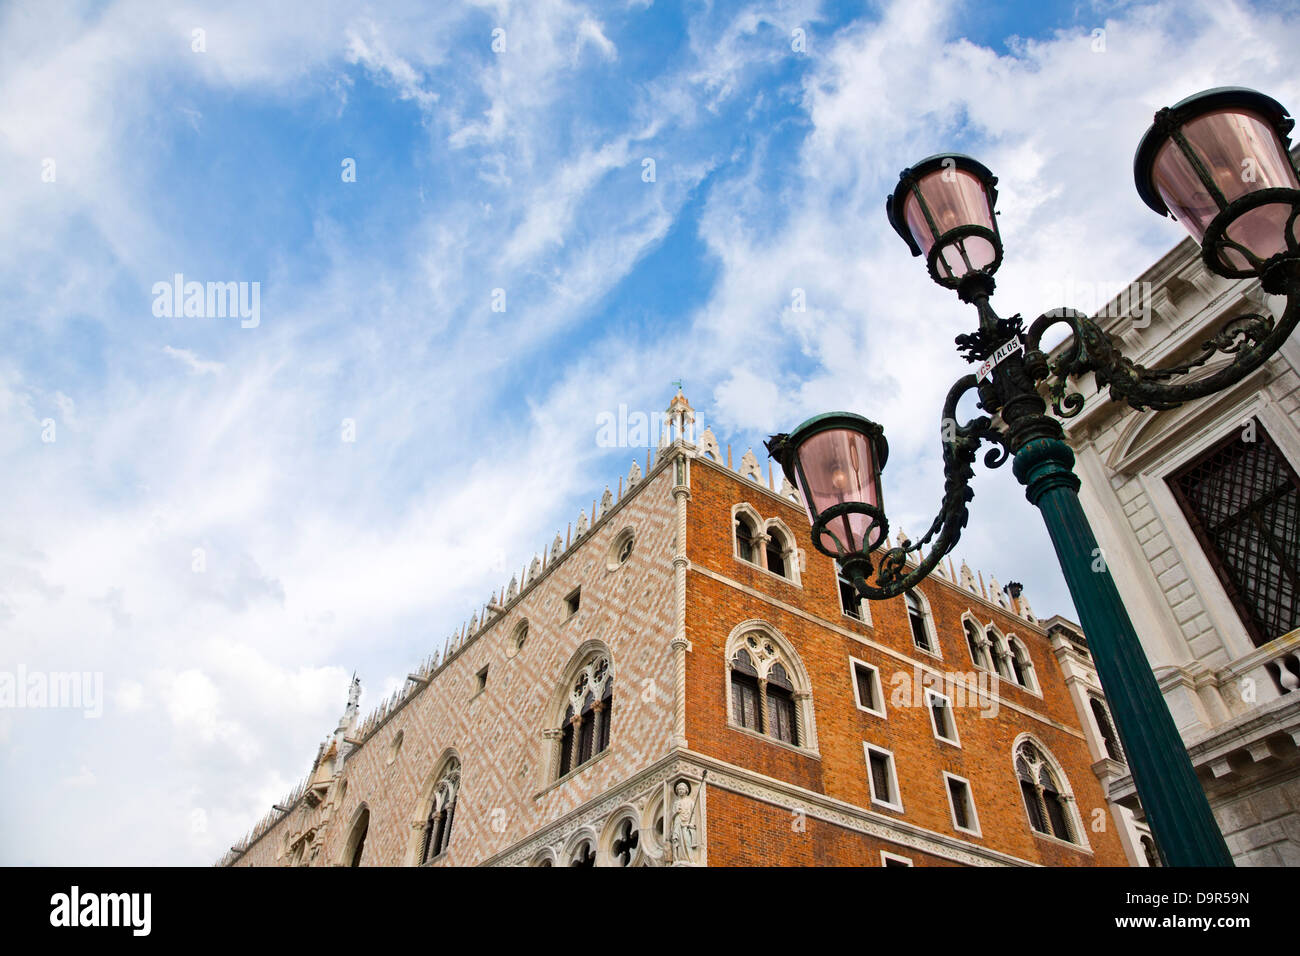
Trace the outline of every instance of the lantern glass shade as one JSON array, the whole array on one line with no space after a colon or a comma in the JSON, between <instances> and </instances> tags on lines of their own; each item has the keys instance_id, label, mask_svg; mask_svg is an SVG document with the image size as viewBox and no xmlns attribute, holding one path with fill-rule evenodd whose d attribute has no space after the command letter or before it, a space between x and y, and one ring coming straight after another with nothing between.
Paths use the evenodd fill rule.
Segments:
<instances>
[{"instance_id":1,"label":"lantern glass shade","mask_svg":"<svg viewBox=\"0 0 1300 956\"><path fill-rule=\"evenodd\" d=\"M964 226L979 226L996 233L992 208L983 183L970 171L959 168L942 168L922 176L903 202L903 215L908 229L922 253L928 256L937 238L929 225L931 220L940 237L953 229ZM994 264L997 257L993 244L983 236L969 235L947 242L940 252L936 267L945 278L958 279L970 272L985 269Z\"/></svg>"},{"instance_id":2,"label":"lantern glass shade","mask_svg":"<svg viewBox=\"0 0 1300 956\"><path fill-rule=\"evenodd\" d=\"M1219 109L1191 120L1182 127L1183 135L1227 203L1264 188L1300 188L1300 181L1272 124L1260 115L1240 109ZM1222 210L1216 197L1212 194L1178 143L1171 138L1158 151L1152 167L1152 182L1164 203L1198 243L1214 218ZM1285 249L1284 227L1291 211L1290 204L1270 203L1246 211L1227 228L1227 236L1264 260ZM1226 249L1223 257L1238 268L1249 268L1246 259L1238 250Z\"/></svg>"},{"instance_id":3,"label":"lantern glass shade","mask_svg":"<svg viewBox=\"0 0 1300 956\"><path fill-rule=\"evenodd\" d=\"M851 427L837 427L816 432L802 442L795 451L799 463L796 472L797 482L811 522L815 524L821 514L833 506L850 502L866 503L876 508L881 507L880 480L880 463L869 435ZM829 529L839 541L826 534L822 535L822 545L830 552L868 552L878 545L883 532L868 514L851 513L833 519Z\"/></svg>"},{"instance_id":4,"label":"lantern glass shade","mask_svg":"<svg viewBox=\"0 0 1300 956\"><path fill-rule=\"evenodd\" d=\"M1288 135L1294 124L1283 105L1258 91L1233 86L1203 91L1157 113L1153 124L1139 144L1134 167L1137 189L1144 202L1160 214L1173 214L1201 246L1204 262L1215 272L1231 278L1257 276L1273 256L1293 254L1300 239L1300 226L1292 219L1300 203L1300 181L1289 153Z\"/></svg>"}]
</instances>

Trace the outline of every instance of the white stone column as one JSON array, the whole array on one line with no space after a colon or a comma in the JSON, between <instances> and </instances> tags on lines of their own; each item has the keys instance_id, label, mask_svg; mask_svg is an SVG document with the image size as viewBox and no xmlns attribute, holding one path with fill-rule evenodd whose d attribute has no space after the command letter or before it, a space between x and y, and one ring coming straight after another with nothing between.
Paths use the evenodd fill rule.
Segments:
<instances>
[{"instance_id":1,"label":"white stone column","mask_svg":"<svg viewBox=\"0 0 1300 956\"><path fill-rule=\"evenodd\" d=\"M689 478L689 463L683 455L673 468L680 464L685 474L686 482L673 485L672 492L676 506L676 549L673 561L675 597L675 634L671 642L674 671L674 721L672 747L684 749L688 746L686 735L686 655L691 646L686 634L686 579L688 564L686 544L687 524L687 503L690 499Z\"/></svg>"}]
</instances>

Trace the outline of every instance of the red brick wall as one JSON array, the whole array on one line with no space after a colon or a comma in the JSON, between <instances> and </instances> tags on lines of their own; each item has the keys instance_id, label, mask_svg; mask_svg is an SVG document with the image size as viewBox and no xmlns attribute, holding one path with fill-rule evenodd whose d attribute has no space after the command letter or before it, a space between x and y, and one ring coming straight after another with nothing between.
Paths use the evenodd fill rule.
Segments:
<instances>
[{"instance_id":1,"label":"red brick wall","mask_svg":"<svg viewBox=\"0 0 1300 956\"><path fill-rule=\"evenodd\" d=\"M953 866L953 861L924 853L811 817L796 822L790 810L715 787L708 792L709 866L882 866L881 850L911 859L914 866Z\"/></svg>"},{"instance_id":2,"label":"red brick wall","mask_svg":"<svg viewBox=\"0 0 1300 956\"><path fill-rule=\"evenodd\" d=\"M857 622L841 613L833 561L812 549L803 510L747 480L696 460L692 468L687 537L688 553L687 635L693 646L687 662L687 739L692 750L941 833L1033 861L1057 865L1126 864L1084 740L1055 725L1079 731L1078 718L1045 635L1029 623L934 575L918 588L928 600L941 650L941 660L914 649L903 598L871 603L872 626ZM796 648L811 680L819 759L727 725L725 642L735 626L754 617L774 626ZM1030 653L1042 696L1002 680L997 687L1002 699L995 715L979 702L953 709L961 747L936 740L919 688L914 707L896 702L896 674L914 686L912 661L923 661L939 671L974 673L960 618L969 609L982 625L992 620L1003 634L1015 633ZM1021 732L1033 733L1062 765L1075 794L1092 851L1088 853L1036 836L1029 826L1012 765L1012 746ZM732 507L745 500L765 518L781 517L807 555L800 587L734 557ZM871 806L863 745L865 740L894 753L903 813ZM879 667L886 705L885 720L856 708L850 673L850 656ZM970 781L982 836L977 838L954 829L943 775L945 770ZM853 847L860 856L866 838L831 827L827 847ZM795 841L786 833L785 852L801 863L811 836ZM1097 807L1106 829L1097 833L1090 828ZM710 803L711 863L717 823ZM783 818L775 833L789 831L789 811L777 811ZM734 861L742 863L753 848L738 847ZM717 580L703 571L726 577L734 584ZM881 650L849 635L882 645Z\"/></svg>"}]
</instances>

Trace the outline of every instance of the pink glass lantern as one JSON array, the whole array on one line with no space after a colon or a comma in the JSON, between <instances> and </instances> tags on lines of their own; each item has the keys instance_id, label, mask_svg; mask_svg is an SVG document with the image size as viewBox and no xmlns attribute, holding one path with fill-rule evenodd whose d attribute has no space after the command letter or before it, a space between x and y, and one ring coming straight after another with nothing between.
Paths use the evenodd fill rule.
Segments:
<instances>
[{"instance_id":1,"label":"pink glass lantern","mask_svg":"<svg viewBox=\"0 0 1300 956\"><path fill-rule=\"evenodd\" d=\"M993 274L1001 263L1002 246L995 216L996 177L978 161L961 154L949 153L929 157L901 174L897 188L887 201L887 214L892 225L916 255L925 255L932 278L945 287L957 288L963 278L974 273Z\"/></svg>"},{"instance_id":2,"label":"pink glass lantern","mask_svg":"<svg viewBox=\"0 0 1300 956\"><path fill-rule=\"evenodd\" d=\"M1205 261L1215 271L1234 278L1258 275L1269 260L1288 251L1288 227L1292 250L1300 238L1295 213L1300 207L1300 180L1289 154L1288 135L1294 124L1280 103L1256 91L1238 88L1222 88L1200 93L1160 112L1139 146L1135 160L1135 177L1139 194L1157 213L1173 215L1203 248Z\"/></svg>"}]
</instances>

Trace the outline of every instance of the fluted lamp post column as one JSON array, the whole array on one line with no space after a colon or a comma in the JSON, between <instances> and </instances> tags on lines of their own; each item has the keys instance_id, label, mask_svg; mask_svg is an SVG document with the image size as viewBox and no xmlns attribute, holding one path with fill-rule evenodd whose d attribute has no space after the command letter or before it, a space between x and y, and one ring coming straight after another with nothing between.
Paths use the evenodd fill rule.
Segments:
<instances>
[{"instance_id":1,"label":"fluted lamp post column","mask_svg":"<svg viewBox=\"0 0 1300 956\"><path fill-rule=\"evenodd\" d=\"M1148 370L1124 357L1117 342L1084 314L1064 308L1045 313L1024 330L1020 316L1002 320L989 304L1004 249L996 218L997 178L977 160L958 154L939 154L904 171L886 207L889 221L916 256L924 255L931 278L977 310L978 328L956 339L959 351L979 369L954 383L945 401L940 424L945 480L941 510L925 535L875 554L888 535L881 477L888 450L881 425L847 412L817 416L766 444L806 503L815 548L833 557L864 599L897 597L926 577L955 546L967 522L975 458L986 441L985 466L993 469L1013 457L1013 472L1042 514L1091 649L1139 795L1164 860L1169 866L1232 866L1230 854L1079 501L1079 481L1060 420L1080 413L1084 399L1069 387L1070 377L1092 371L1100 388L1138 410L1171 408L1229 387L1261 367L1300 324L1300 179L1288 152L1292 119L1278 102L1251 89L1221 88L1200 93L1158 113L1134 158L1138 193L1155 211L1176 216L1200 244L1206 267L1227 278L1258 278L1265 291L1288 299L1282 316L1238 315L1203 345L1201 355L1181 367ZM1060 323L1072 334L1054 363L1040 349L1043 332ZM984 414L959 423L956 406L973 389ZM1210 359L1225 354L1231 359L1208 375L1200 371Z\"/></svg>"}]
</instances>

